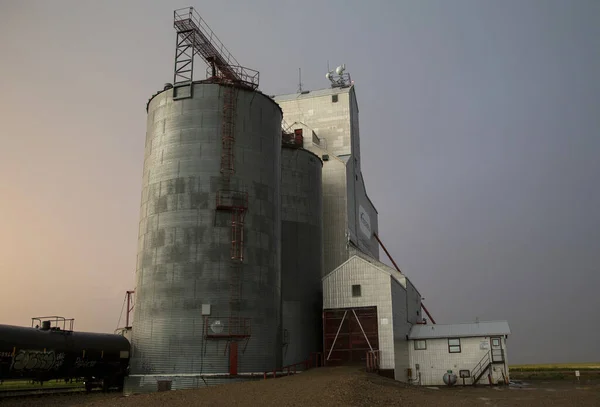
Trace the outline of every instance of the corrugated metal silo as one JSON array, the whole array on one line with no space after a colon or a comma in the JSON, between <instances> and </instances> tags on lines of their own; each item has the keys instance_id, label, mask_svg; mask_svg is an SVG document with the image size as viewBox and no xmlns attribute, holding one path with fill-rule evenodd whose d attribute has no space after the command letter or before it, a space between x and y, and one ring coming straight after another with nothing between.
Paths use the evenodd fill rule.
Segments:
<instances>
[{"instance_id":1,"label":"corrugated metal silo","mask_svg":"<svg viewBox=\"0 0 600 407\"><path fill-rule=\"evenodd\" d=\"M260 92L195 81L191 98L174 101L172 88L158 93L149 101L138 248L136 299L133 323L131 370L124 393L156 391L158 380L171 381L171 389L197 387L231 381L230 376L271 371L281 365L281 223L280 170L281 148L280 130L282 114L277 104ZM223 140L223 113L228 104L234 107L232 133L236 142ZM225 177L231 164L236 170Z\"/></svg>"},{"instance_id":2,"label":"corrugated metal silo","mask_svg":"<svg viewBox=\"0 0 600 407\"><path fill-rule=\"evenodd\" d=\"M282 199L282 296L283 340L283 362L285 366L303 361L322 348L322 297L323 239L322 162L315 154L303 149L285 147L285 142L282 151L282 185L281 189Z\"/></svg>"}]
</instances>

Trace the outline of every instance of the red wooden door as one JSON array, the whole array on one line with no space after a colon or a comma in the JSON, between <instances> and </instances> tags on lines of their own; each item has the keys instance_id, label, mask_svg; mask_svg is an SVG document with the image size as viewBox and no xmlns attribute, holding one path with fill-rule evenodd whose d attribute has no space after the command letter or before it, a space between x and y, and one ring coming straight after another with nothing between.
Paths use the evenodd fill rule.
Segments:
<instances>
[{"instance_id":1,"label":"red wooden door","mask_svg":"<svg viewBox=\"0 0 600 407\"><path fill-rule=\"evenodd\" d=\"M337 365L359 363L365 363L367 351L379 349L378 336L378 328L377 307L361 307L359 308L337 309L328 309L324 311L324 348L325 352L324 356L326 365Z\"/></svg>"}]
</instances>

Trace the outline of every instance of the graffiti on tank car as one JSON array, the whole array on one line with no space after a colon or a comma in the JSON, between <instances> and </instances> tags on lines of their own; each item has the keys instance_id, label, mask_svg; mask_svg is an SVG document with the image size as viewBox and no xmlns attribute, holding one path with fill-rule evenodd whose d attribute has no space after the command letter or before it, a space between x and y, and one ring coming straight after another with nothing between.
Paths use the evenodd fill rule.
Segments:
<instances>
[{"instance_id":1,"label":"graffiti on tank car","mask_svg":"<svg viewBox=\"0 0 600 407\"><path fill-rule=\"evenodd\" d=\"M78 357L75 362L75 365L73 365L77 368L92 368L96 365L96 361L86 361L79 357Z\"/></svg>"},{"instance_id":2,"label":"graffiti on tank car","mask_svg":"<svg viewBox=\"0 0 600 407\"><path fill-rule=\"evenodd\" d=\"M64 363L64 353L57 354L53 351L43 352L45 351L31 350L21 350L15 354L12 361L11 370L16 371L30 371L34 370L41 371L57 370Z\"/></svg>"}]
</instances>

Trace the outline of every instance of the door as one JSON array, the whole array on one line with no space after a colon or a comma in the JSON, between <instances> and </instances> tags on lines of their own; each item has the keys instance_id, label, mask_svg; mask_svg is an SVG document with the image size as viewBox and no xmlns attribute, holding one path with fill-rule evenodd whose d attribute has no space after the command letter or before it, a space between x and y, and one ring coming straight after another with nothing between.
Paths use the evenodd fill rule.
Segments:
<instances>
[{"instance_id":1,"label":"door","mask_svg":"<svg viewBox=\"0 0 600 407\"><path fill-rule=\"evenodd\" d=\"M351 364L357 363L364 364L366 360L366 355L368 351L379 349L377 307L360 307L358 308L330 309L324 311L324 354L325 364L330 366L334 365Z\"/></svg>"},{"instance_id":2,"label":"door","mask_svg":"<svg viewBox=\"0 0 600 407\"><path fill-rule=\"evenodd\" d=\"M504 352L502 346L502 338L500 337L491 337L490 340L491 346L491 350L492 362L495 363L504 362Z\"/></svg>"},{"instance_id":3,"label":"door","mask_svg":"<svg viewBox=\"0 0 600 407\"><path fill-rule=\"evenodd\" d=\"M238 373L238 342L236 341L232 341L229 345L229 372L231 376L236 376Z\"/></svg>"}]
</instances>

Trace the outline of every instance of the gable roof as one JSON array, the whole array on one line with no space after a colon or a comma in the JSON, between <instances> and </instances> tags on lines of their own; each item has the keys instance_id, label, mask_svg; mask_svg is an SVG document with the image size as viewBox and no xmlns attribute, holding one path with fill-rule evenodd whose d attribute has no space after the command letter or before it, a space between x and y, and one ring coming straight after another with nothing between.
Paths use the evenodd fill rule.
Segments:
<instances>
[{"instance_id":1,"label":"gable roof","mask_svg":"<svg viewBox=\"0 0 600 407\"><path fill-rule=\"evenodd\" d=\"M391 276L406 289L406 278L403 274L392 268L378 261L366 254L357 249L358 250L354 250L353 255L347 260L321 279L324 280L328 278L339 270L346 265L352 261L358 261L369 264L373 269Z\"/></svg>"},{"instance_id":2,"label":"gable roof","mask_svg":"<svg viewBox=\"0 0 600 407\"><path fill-rule=\"evenodd\" d=\"M457 324L413 325L409 334L409 339L422 339L445 338L472 337L502 335L509 335L511 332L507 321L487 321L485 322L467 323Z\"/></svg>"}]
</instances>

